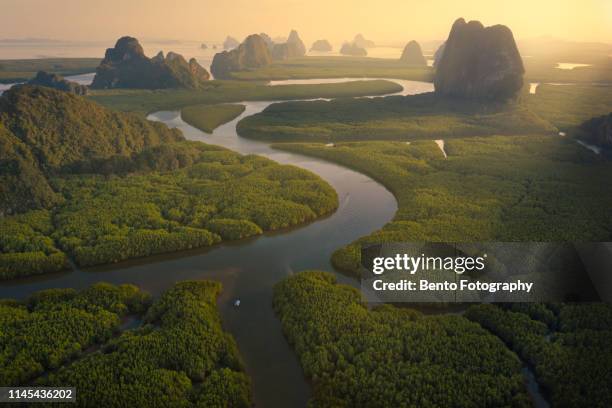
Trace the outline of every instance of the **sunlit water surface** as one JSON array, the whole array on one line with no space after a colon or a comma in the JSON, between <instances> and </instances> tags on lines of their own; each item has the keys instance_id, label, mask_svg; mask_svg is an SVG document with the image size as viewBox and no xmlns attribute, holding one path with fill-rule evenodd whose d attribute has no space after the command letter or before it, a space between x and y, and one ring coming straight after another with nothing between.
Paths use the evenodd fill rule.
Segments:
<instances>
[{"instance_id":1,"label":"sunlit water surface","mask_svg":"<svg viewBox=\"0 0 612 408\"><path fill-rule=\"evenodd\" d=\"M330 263L330 257L334 250L378 229L390 221L397 209L395 198L387 189L367 176L332 163L296 154L271 149L268 144L238 137L235 124L243 118L261 111L272 102L242 102L247 109L240 117L216 129L213 134L207 134L182 122L179 112L157 112L148 117L153 119L181 129L187 139L223 146L243 154L258 154L284 164L295 165L316 173L333 186L339 196L339 209L331 215L300 228L268 234L247 240L194 251L157 256L108 266L75 270L67 272L2 282L0 286L0 297L22 298L37 290L59 287L82 288L99 281L115 283L132 283L156 295L178 281L189 279L213 279L223 283L223 291L218 304L225 328L235 337L253 382L254 396L257 406L273 407L304 406L310 395L310 389L304 378L296 357L283 336L280 324L272 309L272 289L274 284L290 274L307 269L325 270L335 273ZM407 87L399 94L412 94L430 91L432 84L412 81L395 81ZM336 273L339 281L355 285L357 281ZM241 300L240 308L232 306L236 298ZM82 81L91 81L91 76L79 76ZM320 83L317 79L299 83Z\"/></svg>"}]
</instances>

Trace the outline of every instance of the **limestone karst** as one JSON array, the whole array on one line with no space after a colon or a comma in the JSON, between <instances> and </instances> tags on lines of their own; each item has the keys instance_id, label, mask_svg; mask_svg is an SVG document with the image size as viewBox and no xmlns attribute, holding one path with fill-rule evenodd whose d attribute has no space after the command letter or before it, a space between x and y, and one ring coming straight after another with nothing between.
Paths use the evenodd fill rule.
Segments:
<instances>
[{"instance_id":1,"label":"limestone karst","mask_svg":"<svg viewBox=\"0 0 612 408\"><path fill-rule=\"evenodd\" d=\"M400 58L400 61L407 64L421 66L427 66L427 61L423 55L421 47L417 41L411 40L405 47Z\"/></svg>"},{"instance_id":2,"label":"limestone karst","mask_svg":"<svg viewBox=\"0 0 612 408\"><path fill-rule=\"evenodd\" d=\"M229 50L237 47L240 43L238 40L233 37L229 36L228 35L223 43L223 47L225 50Z\"/></svg>"},{"instance_id":3,"label":"limestone karst","mask_svg":"<svg viewBox=\"0 0 612 408\"><path fill-rule=\"evenodd\" d=\"M90 86L94 89L129 88L154 89L171 88L189 88L194 89L201 88L210 77L209 73L193 58L188 62L179 54L169 52L166 58L161 52L151 59L146 56L142 47L136 38L130 37L122 37L117 42L115 47L107 49L105 57L97 68L95 78Z\"/></svg>"},{"instance_id":4,"label":"limestone karst","mask_svg":"<svg viewBox=\"0 0 612 408\"><path fill-rule=\"evenodd\" d=\"M437 65L434 80L435 92L441 95L475 99L504 100L514 98L522 88L523 84L524 66L512 33L508 27L500 25L485 27L478 21L472 21L468 23L461 17L453 25L446 43L442 57Z\"/></svg>"},{"instance_id":5,"label":"limestone karst","mask_svg":"<svg viewBox=\"0 0 612 408\"><path fill-rule=\"evenodd\" d=\"M261 36L257 34L252 34L245 39L245 41L232 51L224 51L215 55L211 66L211 70L215 78L220 79L227 79L231 78L231 72L259 68L270 64L272 60L267 44Z\"/></svg>"},{"instance_id":6,"label":"limestone karst","mask_svg":"<svg viewBox=\"0 0 612 408\"><path fill-rule=\"evenodd\" d=\"M363 35L360 33L355 36L353 40L353 43L357 45L358 47L363 48L371 48L375 47L375 43L373 41L365 39Z\"/></svg>"},{"instance_id":7,"label":"limestone karst","mask_svg":"<svg viewBox=\"0 0 612 408\"><path fill-rule=\"evenodd\" d=\"M333 48L329 41L322 39L323 40L318 40L313 43L310 49L311 51L324 52L328 52L332 51Z\"/></svg>"},{"instance_id":8,"label":"limestone karst","mask_svg":"<svg viewBox=\"0 0 612 408\"><path fill-rule=\"evenodd\" d=\"M340 53L344 55L355 56L367 56L367 50L364 48L358 46L357 44L353 43L348 43L348 42L343 44L341 48Z\"/></svg>"}]
</instances>

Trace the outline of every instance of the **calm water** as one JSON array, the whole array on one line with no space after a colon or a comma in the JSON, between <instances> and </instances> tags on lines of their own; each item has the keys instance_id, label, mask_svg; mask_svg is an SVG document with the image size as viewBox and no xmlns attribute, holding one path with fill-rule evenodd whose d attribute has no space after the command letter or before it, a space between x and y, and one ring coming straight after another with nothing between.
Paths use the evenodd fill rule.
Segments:
<instances>
[{"instance_id":1,"label":"calm water","mask_svg":"<svg viewBox=\"0 0 612 408\"><path fill-rule=\"evenodd\" d=\"M218 305L225 327L235 337L253 382L254 396L257 406L273 407L304 406L310 395L309 386L304 380L298 361L282 334L280 324L271 307L273 285L294 272L309 269L333 271L329 259L334 250L360 237L380 228L392 218L398 208L393 195L381 185L366 176L338 165L300 155L273 150L265 143L247 140L238 136L235 130L237 121L241 118L261 111L272 102L245 102L246 109L241 117L218 128L211 136L183 123L178 112L159 112L148 116L152 120L157 120L182 130L186 138L223 146L244 154L258 154L284 164L296 165L318 174L334 187L339 197L339 209L332 215L300 228L202 250L154 257L114 265L4 282L0 283L0 297L22 298L35 291L48 288L65 287L82 288L99 281L134 284L157 295L177 281L189 279L213 279L222 282L224 288ZM431 90L431 84L411 81L396 81L406 86L402 94L419 93ZM355 281L337 273L339 281L356 285ZM235 299L241 299L240 307L232 306Z\"/></svg>"},{"instance_id":2,"label":"calm water","mask_svg":"<svg viewBox=\"0 0 612 408\"><path fill-rule=\"evenodd\" d=\"M252 379L255 404L260 407L304 407L310 396L310 387L306 382L296 356L282 334L281 326L272 309L273 284L298 271L310 269L324 270L334 273L340 282L358 287L358 282L334 271L329 261L334 250L381 227L391 220L397 209L397 204L392 194L381 185L366 176L338 165L305 156L273 150L266 143L240 138L235 131L237 121L245 117L259 112L273 102L242 102L246 109L240 117L216 129L213 134L206 134L186 124L177 111L159 112L149 115L149 119L159 121L182 130L187 139L223 146L244 154L258 154L284 164L292 164L316 173L333 186L339 197L339 209L330 216L302 227L205 249L164 255L129 261L118 264L4 282L0 283L0 298L23 298L35 291L48 288L67 287L82 288L100 281L115 283L132 283L157 295L178 281L190 279L212 279L223 283L223 290L218 305L224 326L235 338L245 362L247 371ZM405 88L396 94L407 95L433 91L433 83L402 80L393 80ZM542 398L532 373L526 370L525 375L529 392L538 407L547 407L546 401ZM271 85L302 83L307 84L354 81L347 79L274 81ZM93 78L93 73L69 78L88 85ZM241 299L240 307L233 307L235 299Z\"/></svg>"},{"instance_id":3,"label":"calm water","mask_svg":"<svg viewBox=\"0 0 612 408\"><path fill-rule=\"evenodd\" d=\"M566 70L572 70L576 68L586 67L591 66L591 64L577 63L560 63L562 62L558 63L557 64L556 68Z\"/></svg>"}]
</instances>

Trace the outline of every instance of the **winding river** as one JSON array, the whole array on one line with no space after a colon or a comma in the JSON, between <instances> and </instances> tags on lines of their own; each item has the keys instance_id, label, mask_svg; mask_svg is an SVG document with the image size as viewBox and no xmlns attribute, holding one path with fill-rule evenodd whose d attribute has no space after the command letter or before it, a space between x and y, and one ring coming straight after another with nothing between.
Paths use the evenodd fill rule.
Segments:
<instances>
[{"instance_id":1,"label":"winding river","mask_svg":"<svg viewBox=\"0 0 612 408\"><path fill-rule=\"evenodd\" d=\"M206 134L182 121L179 112L158 112L150 115L148 119L160 121L182 130L187 139L223 146L243 154L258 154L284 164L296 165L318 174L336 189L339 199L339 209L333 214L302 227L205 249L140 259L109 266L74 270L62 273L4 282L0 283L0 298L22 298L37 290L59 287L82 288L99 281L115 283L132 283L157 295L177 281L192 279L214 279L223 283L223 291L219 301L219 308L225 328L235 337L253 383L254 399L257 406L270 407L304 407L310 395L310 387L304 379L298 360L283 336L280 324L272 309L273 285L288 275L298 271L316 269L334 272L330 262L330 256L334 250L378 229L391 220L397 209L396 200L389 191L369 177L341 166L318 159L271 149L267 143L248 140L237 136L236 124L240 119L259 112L273 102L243 102L247 109L240 117L216 129L213 134ZM394 80L404 86L403 95L431 91L432 83ZM357 281L337 273L339 281L357 286ZM236 298L241 300L240 308L232 306ZM321 83L319 79L305 83Z\"/></svg>"},{"instance_id":2,"label":"winding river","mask_svg":"<svg viewBox=\"0 0 612 408\"><path fill-rule=\"evenodd\" d=\"M336 190L339 198L339 208L334 214L304 226L253 238L203 249L138 259L107 266L74 270L56 274L33 277L0 283L0 298L23 298L37 290L65 287L82 288L103 280L114 284L131 283L157 295L177 281L193 279L210 279L220 281L224 287L217 304L225 327L235 338L253 384L254 402L257 407L305 407L311 391L303 375L298 359L283 336L281 326L272 309L273 285L294 272L311 269L325 270L334 273L340 282L358 287L358 282L334 271L329 259L334 250L380 228L392 219L397 209L396 199L387 189L367 176L333 163L297 154L274 150L266 143L240 138L236 131L236 123L244 117L260 112L273 102L241 102L246 108L241 116L207 134L185 123L180 117L180 111L164 111L151 114L148 118L180 129L187 139L223 146L240 153L261 155L281 163L298 166L318 174ZM433 91L433 83L388 79L400 84L404 89L396 95L410 95ZM531 370L525 366L526 386L537 407L548 407L540 393ZM365 80L370 78L325 79L271 81L270 86L289 84L314 84ZM67 78L85 84L91 83L92 73ZM233 306L236 299L241 299L240 307ZM443 151L443 141L436 141L440 146Z\"/></svg>"}]
</instances>

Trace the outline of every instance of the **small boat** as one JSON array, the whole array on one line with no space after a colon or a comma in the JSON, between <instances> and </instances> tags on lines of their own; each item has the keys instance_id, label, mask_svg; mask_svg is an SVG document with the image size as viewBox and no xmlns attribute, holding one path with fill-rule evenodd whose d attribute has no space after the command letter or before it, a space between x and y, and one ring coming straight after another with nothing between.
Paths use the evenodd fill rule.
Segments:
<instances>
[{"instance_id":1,"label":"small boat","mask_svg":"<svg viewBox=\"0 0 612 408\"><path fill-rule=\"evenodd\" d=\"M241 302L240 299L236 299L234 302L234 306L237 307L239 307Z\"/></svg>"}]
</instances>

